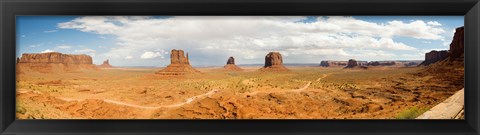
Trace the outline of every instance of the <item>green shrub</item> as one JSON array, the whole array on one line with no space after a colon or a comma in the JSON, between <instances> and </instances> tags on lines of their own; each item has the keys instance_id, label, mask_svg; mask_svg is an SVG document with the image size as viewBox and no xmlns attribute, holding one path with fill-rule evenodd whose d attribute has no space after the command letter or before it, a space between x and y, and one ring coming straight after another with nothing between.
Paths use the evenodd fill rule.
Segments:
<instances>
[{"instance_id":1,"label":"green shrub","mask_svg":"<svg viewBox=\"0 0 480 135\"><path fill-rule=\"evenodd\" d=\"M420 108L416 106L415 106L413 107L412 107L408 109L402 111L398 114L397 115L395 118L398 119L414 119L422 114L427 111L428 111L428 108Z\"/></svg>"}]
</instances>

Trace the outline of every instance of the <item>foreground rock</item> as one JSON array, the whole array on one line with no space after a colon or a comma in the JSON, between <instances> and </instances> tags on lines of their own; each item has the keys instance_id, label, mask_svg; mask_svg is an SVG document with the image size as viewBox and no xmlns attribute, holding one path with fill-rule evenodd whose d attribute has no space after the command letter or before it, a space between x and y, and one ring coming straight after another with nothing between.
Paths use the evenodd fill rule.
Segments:
<instances>
[{"instance_id":1,"label":"foreground rock","mask_svg":"<svg viewBox=\"0 0 480 135\"><path fill-rule=\"evenodd\" d=\"M234 57L229 57L229 60L228 58L227 63L224 67L225 70L232 71L242 71L242 69L236 65L235 66L235 62Z\"/></svg>"},{"instance_id":2,"label":"foreground rock","mask_svg":"<svg viewBox=\"0 0 480 135\"><path fill-rule=\"evenodd\" d=\"M156 72L156 74L163 75L184 75L187 73L194 73L199 72L199 71L195 69L189 64L188 52L185 57L183 50L179 50L173 49L170 54L171 64L169 64L166 68Z\"/></svg>"},{"instance_id":3,"label":"foreground rock","mask_svg":"<svg viewBox=\"0 0 480 135\"><path fill-rule=\"evenodd\" d=\"M289 71L283 64L283 60L281 54L278 52L269 52L265 57L265 63L264 67L259 70L263 71Z\"/></svg>"},{"instance_id":4,"label":"foreground rock","mask_svg":"<svg viewBox=\"0 0 480 135\"><path fill-rule=\"evenodd\" d=\"M17 58L17 73L23 73L34 72L47 73L60 72L58 73L67 72L75 72L83 70L87 70L96 69L95 65L92 62L92 57L84 54L76 55L78 54L64 54L57 52L51 52L47 53L33 53L29 54L29 53L22 54L21 58Z\"/></svg>"},{"instance_id":5,"label":"foreground rock","mask_svg":"<svg viewBox=\"0 0 480 135\"><path fill-rule=\"evenodd\" d=\"M114 67L109 64L109 60L107 58L107 60L103 62L104 63L99 66L101 68L112 68Z\"/></svg>"}]
</instances>

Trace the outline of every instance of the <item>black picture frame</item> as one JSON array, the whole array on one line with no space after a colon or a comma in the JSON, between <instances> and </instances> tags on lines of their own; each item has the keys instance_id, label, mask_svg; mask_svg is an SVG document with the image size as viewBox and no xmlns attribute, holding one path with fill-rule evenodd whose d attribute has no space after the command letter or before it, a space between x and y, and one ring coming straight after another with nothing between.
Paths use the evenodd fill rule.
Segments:
<instances>
[{"instance_id":1,"label":"black picture frame","mask_svg":"<svg viewBox=\"0 0 480 135\"><path fill-rule=\"evenodd\" d=\"M0 134L122 134L273 134L357 134L362 135L385 134L478 135L480 130L479 117L479 87L480 27L480 4L478 0L201 0L66 0L0 0L1 29L0 38ZM15 44L15 18L19 15L414 15L465 15L465 120L15 120L15 113Z\"/></svg>"}]
</instances>

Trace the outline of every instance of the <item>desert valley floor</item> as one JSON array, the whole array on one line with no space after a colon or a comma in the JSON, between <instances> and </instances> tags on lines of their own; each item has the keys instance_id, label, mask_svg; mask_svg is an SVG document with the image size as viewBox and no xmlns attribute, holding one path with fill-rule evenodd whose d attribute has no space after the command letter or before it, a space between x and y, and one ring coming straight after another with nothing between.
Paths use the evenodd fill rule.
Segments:
<instances>
[{"instance_id":1,"label":"desert valley floor","mask_svg":"<svg viewBox=\"0 0 480 135\"><path fill-rule=\"evenodd\" d=\"M462 70L458 74L446 72L439 72L435 74L421 74L425 67L374 67L366 69L345 69L341 67L288 67L290 72L262 72L257 70L261 67L241 67L245 71L224 71L219 68L196 68L201 72L182 76L160 76L154 73L160 68L109 68L94 70L88 70L70 73L33 73L17 75L17 118L22 119L253 119L380 119L396 119L403 111L415 108L428 109L438 104L463 87L463 68L453 70Z\"/></svg>"}]
</instances>

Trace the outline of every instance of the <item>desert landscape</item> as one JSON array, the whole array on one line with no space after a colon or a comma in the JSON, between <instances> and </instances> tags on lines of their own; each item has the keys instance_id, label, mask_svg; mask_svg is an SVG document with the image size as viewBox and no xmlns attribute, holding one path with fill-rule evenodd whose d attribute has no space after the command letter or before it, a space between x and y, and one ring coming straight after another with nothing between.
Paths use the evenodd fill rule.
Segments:
<instances>
[{"instance_id":1,"label":"desert landscape","mask_svg":"<svg viewBox=\"0 0 480 135\"><path fill-rule=\"evenodd\" d=\"M464 16L17 16L16 24L16 119L314 119L318 120L327 119L464 119Z\"/></svg>"},{"instance_id":2,"label":"desert landscape","mask_svg":"<svg viewBox=\"0 0 480 135\"><path fill-rule=\"evenodd\" d=\"M17 109L16 114L18 119L412 119L443 101L464 87L463 44L463 27L457 29L449 50L441 51L431 51L425 55L425 61L358 61L354 59L343 61L322 60L318 66L284 66L281 52L266 52L264 66L239 66L235 64L235 56L225 58L227 62L224 67L215 67L197 68L190 65L188 53L185 55L183 50L172 50L170 54L171 64L163 68L131 68L110 66L108 59L98 66L92 63L92 57L87 55L72 55L55 52L32 54L23 54L17 61Z\"/></svg>"}]
</instances>

